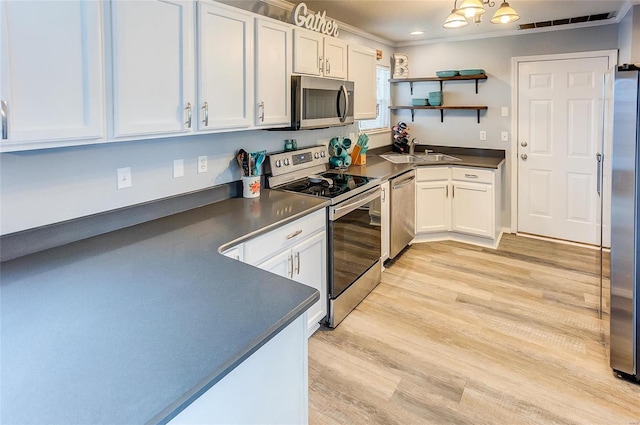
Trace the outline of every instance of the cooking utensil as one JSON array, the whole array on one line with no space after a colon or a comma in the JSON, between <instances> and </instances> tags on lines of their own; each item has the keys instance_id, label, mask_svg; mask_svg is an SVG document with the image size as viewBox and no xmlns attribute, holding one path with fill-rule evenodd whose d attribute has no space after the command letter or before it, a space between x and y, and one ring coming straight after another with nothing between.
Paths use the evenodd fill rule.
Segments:
<instances>
[{"instance_id":1,"label":"cooking utensil","mask_svg":"<svg viewBox=\"0 0 640 425\"><path fill-rule=\"evenodd\" d=\"M238 155L242 155L242 169L245 176L249 176L250 175L249 168L249 158L248 160L249 155L244 149L240 149Z\"/></svg>"},{"instance_id":2,"label":"cooking utensil","mask_svg":"<svg viewBox=\"0 0 640 425\"><path fill-rule=\"evenodd\" d=\"M326 187L332 187L333 185L333 180L319 175L312 175L308 176L310 182L316 184L321 184Z\"/></svg>"}]
</instances>

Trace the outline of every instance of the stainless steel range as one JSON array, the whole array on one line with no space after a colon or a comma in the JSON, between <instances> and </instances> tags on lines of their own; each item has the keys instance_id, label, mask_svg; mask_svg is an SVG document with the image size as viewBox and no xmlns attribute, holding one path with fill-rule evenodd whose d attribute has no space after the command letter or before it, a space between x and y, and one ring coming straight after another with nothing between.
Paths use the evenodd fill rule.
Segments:
<instances>
[{"instance_id":1,"label":"stainless steel range","mask_svg":"<svg viewBox=\"0 0 640 425\"><path fill-rule=\"evenodd\" d=\"M381 199L380 180L328 169L328 155L326 146L317 146L294 151L269 155L268 184L270 188L323 198L332 201L328 213L328 312L325 322L330 327L335 327L359 304L380 281L381 277L380 255L381 251L381 231L378 220L372 219L374 204Z\"/></svg>"}]
</instances>

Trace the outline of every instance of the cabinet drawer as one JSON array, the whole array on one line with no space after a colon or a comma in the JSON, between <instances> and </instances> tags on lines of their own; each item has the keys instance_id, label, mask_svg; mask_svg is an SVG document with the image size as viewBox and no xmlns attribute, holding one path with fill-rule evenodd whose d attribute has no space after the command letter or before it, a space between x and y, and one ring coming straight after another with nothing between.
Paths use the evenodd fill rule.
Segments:
<instances>
[{"instance_id":1,"label":"cabinet drawer","mask_svg":"<svg viewBox=\"0 0 640 425\"><path fill-rule=\"evenodd\" d=\"M450 166L442 167L436 167L430 166L428 167L419 167L417 170L417 181L428 181L445 180L449 180L450 176Z\"/></svg>"},{"instance_id":2,"label":"cabinet drawer","mask_svg":"<svg viewBox=\"0 0 640 425\"><path fill-rule=\"evenodd\" d=\"M312 235L315 232L325 229L326 223L326 209L322 209L307 216L290 223L284 225L266 234L257 237L245 242L244 259L245 262L254 265L284 249L288 248Z\"/></svg>"},{"instance_id":3,"label":"cabinet drawer","mask_svg":"<svg viewBox=\"0 0 640 425\"><path fill-rule=\"evenodd\" d=\"M494 180L494 176L493 178L494 171L486 169L471 168L465 167L452 167L452 179L454 180L474 182L493 184Z\"/></svg>"}]
</instances>

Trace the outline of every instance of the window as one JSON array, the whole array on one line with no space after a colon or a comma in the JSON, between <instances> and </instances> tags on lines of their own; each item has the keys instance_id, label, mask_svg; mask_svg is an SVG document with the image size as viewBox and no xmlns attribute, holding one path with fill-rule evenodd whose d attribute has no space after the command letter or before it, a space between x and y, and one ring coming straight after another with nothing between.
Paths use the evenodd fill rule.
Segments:
<instances>
[{"instance_id":1,"label":"window","mask_svg":"<svg viewBox=\"0 0 640 425\"><path fill-rule=\"evenodd\" d=\"M359 128L361 131L385 129L389 128L390 86L388 81L390 77L390 68L382 66L376 66L377 82L377 93L378 115L376 119L359 121Z\"/></svg>"}]
</instances>

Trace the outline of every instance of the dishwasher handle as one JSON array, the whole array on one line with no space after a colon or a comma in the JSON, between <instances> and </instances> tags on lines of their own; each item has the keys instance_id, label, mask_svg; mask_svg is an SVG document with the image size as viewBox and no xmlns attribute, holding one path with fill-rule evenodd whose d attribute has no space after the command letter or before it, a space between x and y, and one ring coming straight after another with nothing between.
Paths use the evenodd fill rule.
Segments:
<instances>
[{"instance_id":1,"label":"dishwasher handle","mask_svg":"<svg viewBox=\"0 0 640 425\"><path fill-rule=\"evenodd\" d=\"M411 177L405 179L399 182L394 184L392 187L394 189L398 189L407 185L416 178L415 176L411 176Z\"/></svg>"}]
</instances>

